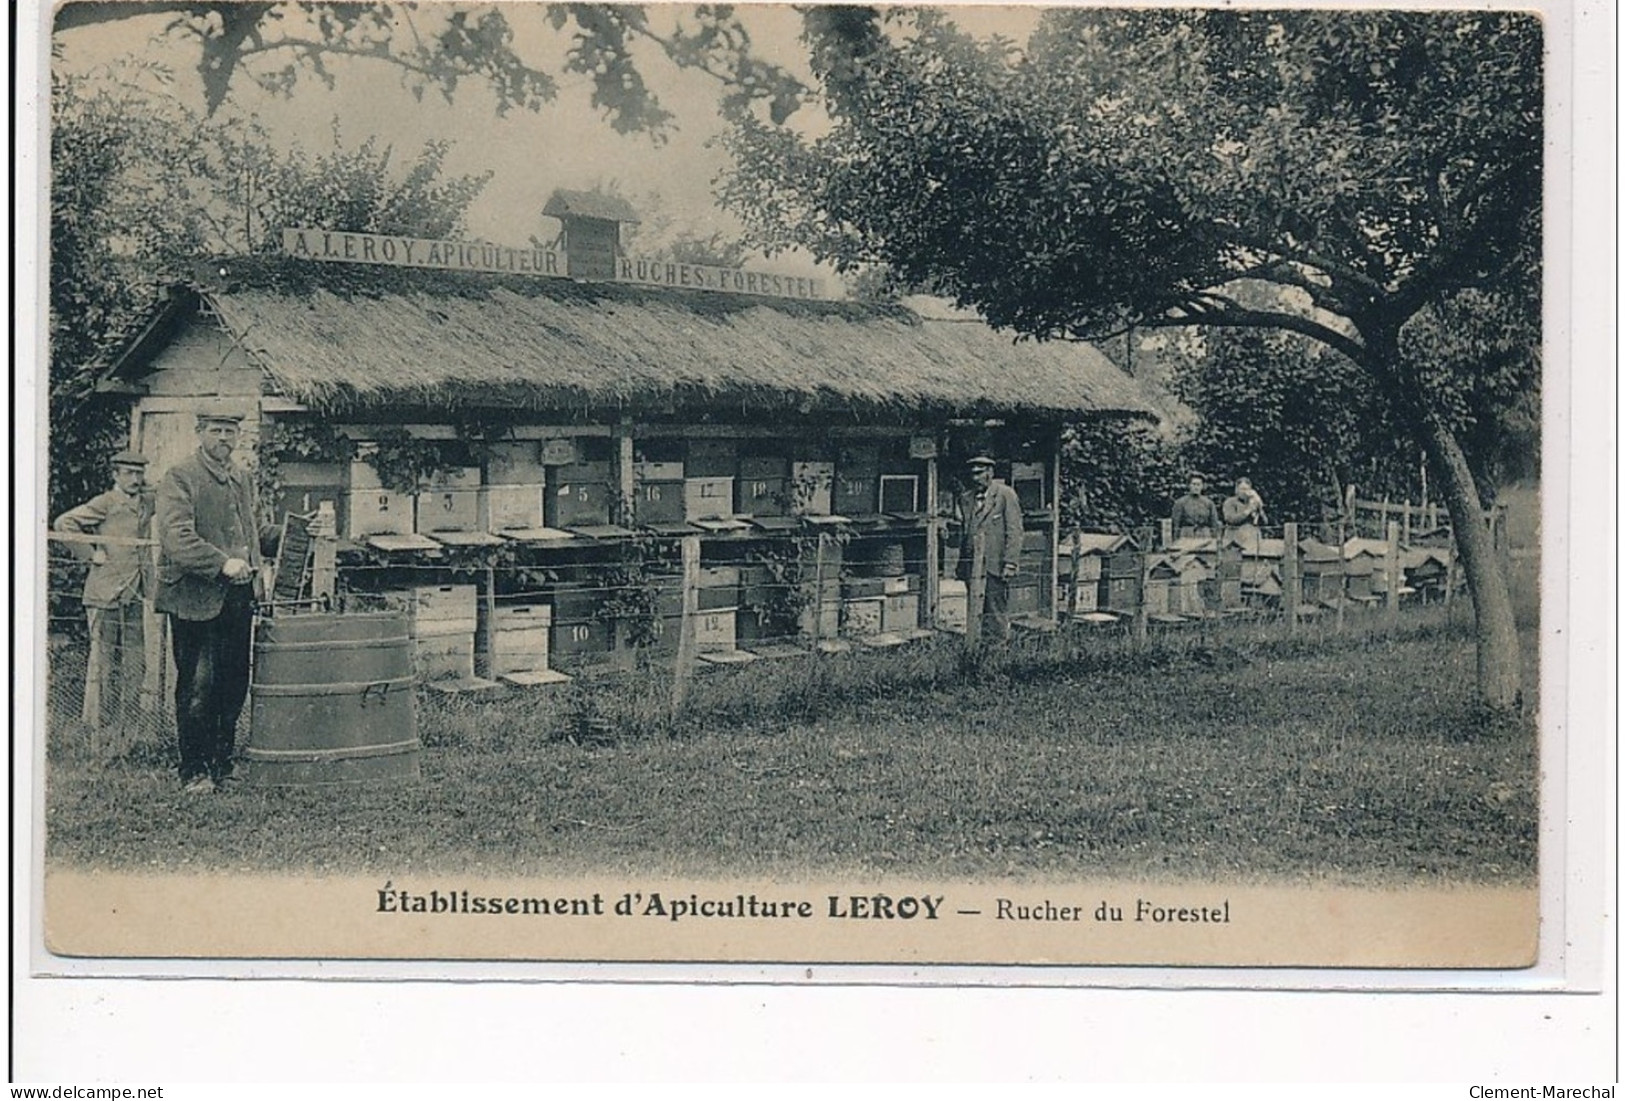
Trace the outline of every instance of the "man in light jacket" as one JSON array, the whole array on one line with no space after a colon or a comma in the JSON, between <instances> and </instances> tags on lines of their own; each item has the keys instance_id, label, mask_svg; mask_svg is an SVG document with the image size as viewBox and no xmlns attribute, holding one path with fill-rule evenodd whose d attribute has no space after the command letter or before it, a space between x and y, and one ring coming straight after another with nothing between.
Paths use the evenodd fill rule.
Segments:
<instances>
[{"instance_id":1,"label":"man in light jacket","mask_svg":"<svg viewBox=\"0 0 1625 1101\"><path fill-rule=\"evenodd\" d=\"M960 513L963 523L958 571L960 578L973 587L972 566L979 543L985 585L981 626L982 637L1004 641L1009 639L1009 585L1018 573L1023 531L1021 507L1015 491L1008 485L993 478L994 459L979 453L966 462L973 487L960 500ZM968 606L968 614L977 614L977 607Z\"/></svg>"},{"instance_id":2,"label":"man in light jacket","mask_svg":"<svg viewBox=\"0 0 1625 1101\"><path fill-rule=\"evenodd\" d=\"M144 602L151 592L151 557L149 548L140 544L149 534L154 505L145 485L146 456L127 450L115 454L111 461L113 488L58 516L53 526L58 532L98 537L93 541L67 543L72 553L90 563L82 594L91 640L83 708L83 720L95 728L110 724L129 725L138 721L140 694L145 676Z\"/></svg>"},{"instance_id":3,"label":"man in light jacket","mask_svg":"<svg viewBox=\"0 0 1625 1101\"><path fill-rule=\"evenodd\" d=\"M198 450L168 470L157 490L155 526L160 545L159 581L155 609L168 614L177 674L176 705L181 782L188 793L211 792L231 774L235 728L248 691L254 587L263 555L274 553L279 531L275 526L261 526L256 518L254 484L248 472L231 459L240 434L240 415L199 414L197 421Z\"/></svg>"}]
</instances>

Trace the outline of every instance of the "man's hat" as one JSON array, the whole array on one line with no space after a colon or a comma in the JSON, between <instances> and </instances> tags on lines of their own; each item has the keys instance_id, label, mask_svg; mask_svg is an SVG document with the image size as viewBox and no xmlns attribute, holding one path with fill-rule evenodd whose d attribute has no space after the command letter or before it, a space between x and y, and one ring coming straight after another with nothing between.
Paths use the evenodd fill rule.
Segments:
<instances>
[{"instance_id":1,"label":"man's hat","mask_svg":"<svg viewBox=\"0 0 1625 1101\"><path fill-rule=\"evenodd\" d=\"M966 460L966 467L994 467L996 464L994 459L984 452L979 452Z\"/></svg>"},{"instance_id":2,"label":"man's hat","mask_svg":"<svg viewBox=\"0 0 1625 1101\"><path fill-rule=\"evenodd\" d=\"M149 462L147 457L137 452L130 450L122 450L111 457L111 465L128 467L143 468L147 466Z\"/></svg>"},{"instance_id":3,"label":"man's hat","mask_svg":"<svg viewBox=\"0 0 1625 1101\"><path fill-rule=\"evenodd\" d=\"M200 428L209 423L227 423L238 426L244 418L242 414L237 413L201 412L196 415L196 425Z\"/></svg>"}]
</instances>

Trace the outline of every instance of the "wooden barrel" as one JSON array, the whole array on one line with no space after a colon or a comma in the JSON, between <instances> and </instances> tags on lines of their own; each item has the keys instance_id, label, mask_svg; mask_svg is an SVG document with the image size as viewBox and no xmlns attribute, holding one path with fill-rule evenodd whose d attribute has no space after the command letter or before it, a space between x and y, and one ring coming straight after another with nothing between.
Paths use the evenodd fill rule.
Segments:
<instances>
[{"instance_id":1,"label":"wooden barrel","mask_svg":"<svg viewBox=\"0 0 1625 1101\"><path fill-rule=\"evenodd\" d=\"M256 628L251 702L251 730L241 756L246 781L264 785L319 785L419 779L419 743L416 726L411 630L408 612L355 614L294 614L261 619Z\"/></svg>"}]
</instances>

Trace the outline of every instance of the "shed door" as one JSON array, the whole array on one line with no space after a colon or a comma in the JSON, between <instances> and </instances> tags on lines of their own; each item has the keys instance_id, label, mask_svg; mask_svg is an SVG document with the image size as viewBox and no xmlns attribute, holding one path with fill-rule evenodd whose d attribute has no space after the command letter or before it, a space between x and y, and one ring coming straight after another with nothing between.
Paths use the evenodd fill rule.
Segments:
<instances>
[{"instance_id":1,"label":"shed door","mask_svg":"<svg viewBox=\"0 0 1625 1101\"><path fill-rule=\"evenodd\" d=\"M193 411L177 412L144 412L138 412L135 426L136 448L149 459L148 482L154 484L174 465L195 451L198 445L196 431L196 415Z\"/></svg>"}]
</instances>

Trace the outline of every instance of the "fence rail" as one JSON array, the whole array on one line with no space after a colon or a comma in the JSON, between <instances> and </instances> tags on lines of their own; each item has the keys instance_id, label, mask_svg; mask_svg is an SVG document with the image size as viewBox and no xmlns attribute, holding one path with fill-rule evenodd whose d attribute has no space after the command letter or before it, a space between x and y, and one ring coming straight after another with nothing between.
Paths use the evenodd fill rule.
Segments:
<instances>
[{"instance_id":1,"label":"fence rail","mask_svg":"<svg viewBox=\"0 0 1625 1101\"><path fill-rule=\"evenodd\" d=\"M977 643L981 586L954 584L957 549L934 528L900 539L819 534L794 550L766 553L752 543L687 536L598 548L601 553L562 560L545 552L477 562L428 557L374 558L344 550L326 581L334 609L359 609L390 603L412 610L419 681L425 689L467 694L581 678L612 691L616 674L665 670L674 714L687 706L698 674L720 666L905 645L928 637L957 636ZM1381 540L1353 534L1342 544L1325 544L1321 525L1256 528L1251 539L1174 545L1145 528L1111 551L1090 550L1068 534L1055 561L1041 562L1047 550L1026 555L1016 583L1039 605L1014 621L1033 630L1113 628L1134 637L1237 617L1281 620L1291 631L1310 618L1342 629L1347 617L1396 616L1404 602L1452 601L1463 580L1453 549L1406 541L1403 516L1427 515L1413 507L1387 523ZM99 754L169 742L174 681L166 617L154 613L149 598L118 615L86 610L78 602L88 546L154 546L151 541L54 532L50 535L49 713L53 727L68 726Z\"/></svg>"}]
</instances>

